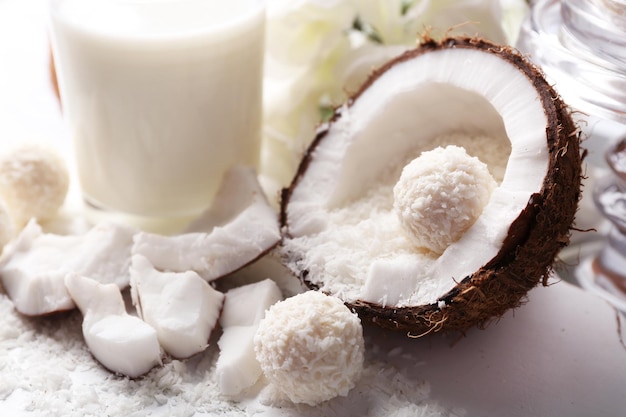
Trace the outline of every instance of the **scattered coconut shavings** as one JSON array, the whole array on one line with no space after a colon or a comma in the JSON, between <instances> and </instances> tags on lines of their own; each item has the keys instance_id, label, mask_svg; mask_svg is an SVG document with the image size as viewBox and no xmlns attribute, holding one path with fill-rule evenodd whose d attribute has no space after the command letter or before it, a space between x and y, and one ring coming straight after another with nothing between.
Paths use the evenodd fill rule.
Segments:
<instances>
[{"instance_id":1,"label":"scattered coconut shavings","mask_svg":"<svg viewBox=\"0 0 626 417\"><path fill-rule=\"evenodd\" d=\"M338 204L331 204L332 209L323 212L325 226L316 233L299 235L284 240L280 251L288 267L295 271L308 270L307 278L312 283L346 301L362 299L387 305L405 306L427 298L428 293L437 290L436 280L426 274L435 261L435 255L415 247L407 236L393 208L394 199L393 192L395 179L399 178L403 167L408 162L405 155L401 160L394 159L382 172L381 182L368 185L369 190L360 198ZM488 165L491 174L499 183L503 178L511 146L508 140L500 140L488 135L456 133L437 136L428 145L432 148L461 143L469 156L475 156ZM414 282L419 284L419 293L403 293L391 298L377 299L367 297L367 293L376 293L375 287L365 288L366 282L372 271L380 266L371 264L376 261L388 266L397 258L403 258L405 265L411 263L416 273L411 276ZM407 154L414 155L426 150L417 146ZM304 254L302 259L296 254Z\"/></svg>"},{"instance_id":2,"label":"scattered coconut shavings","mask_svg":"<svg viewBox=\"0 0 626 417\"><path fill-rule=\"evenodd\" d=\"M0 409L3 415L82 417L86 415L137 416L155 415L160 416L224 415L245 415L242 406L220 399L212 371L218 349L210 348L202 354L185 361L172 360L136 380L116 376L99 365L89 353L81 334L82 315L76 311L61 316L33 319L25 318L16 314L10 301L5 297L0 297L0 313L2 323L0 327L0 371L3 376L0 380Z\"/></svg>"},{"instance_id":3,"label":"scattered coconut shavings","mask_svg":"<svg viewBox=\"0 0 626 417\"><path fill-rule=\"evenodd\" d=\"M366 362L362 375L359 381L346 397L337 397L315 407L304 404L294 404L287 400L269 386L262 391L256 401L248 406L248 412L254 416L265 417L340 417L351 416L402 417L461 417L465 415L462 409L449 410L434 402L429 400L430 386L427 381L415 381L408 377L404 371L397 369L377 360L370 358Z\"/></svg>"},{"instance_id":4,"label":"scattered coconut shavings","mask_svg":"<svg viewBox=\"0 0 626 417\"><path fill-rule=\"evenodd\" d=\"M199 417L219 415L273 417L335 417L358 415L365 417L420 417L460 417L464 414L456 410L447 410L429 400L429 385L426 381L411 379L405 369L399 370L386 364L380 350L367 341L366 360L363 375L347 396L333 399L314 407L304 405L282 404L280 408L265 404L267 392L238 403L225 399L219 392L214 369L218 351L215 343L202 353L184 361L176 360L166 361L162 367L155 368L143 377L135 380L113 375L98 364L89 353L81 335L81 315L77 310L57 316L32 319L17 315L9 298L0 295L0 398L0 415L82 417L87 415L102 416L128 416L133 417L154 416ZM394 349L387 356L402 355L402 349ZM406 363L415 365L415 359L410 357Z\"/></svg>"},{"instance_id":5,"label":"scattered coconut shavings","mask_svg":"<svg viewBox=\"0 0 626 417\"><path fill-rule=\"evenodd\" d=\"M439 268L437 259L440 254L416 246L408 236L394 209L394 183L401 174L402 166L395 162L385 169L378 183L371 184L368 191L358 199L343 201L343 205L332 205L323 210L323 225L317 232L293 235L284 240L279 250L287 267L293 271L308 271L306 279L321 290L337 296L344 301L353 302L359 299L387 306L402 307L430 302L434 294L440 295L441 280L437 273ZM504 144L490 136L453 133L439 136L431 142L431 146L448 146L452 143L461 143L469 156L479 155L480 161L487 163L491 176L499 181L503 178L511 143ZM398 280L390 280L388 276L395 276ZM411 154L422 150L415 148ZM491 182L490 189L497 185Z\"/></svg>"},{"instance_id":6,"label":"scattered coconut shavings","mask_svg":"<svg viewBox=\"0 0 626 417\"><path fill-rule=\"evenodd\" d=\"M65 286L83 315L82 331L86 344L93 355L99 362L113 372L129 376L133 378L141 376L154 367L161 364L161 352L156 330L147 323L135 316L127 313L123 296L116 284L102 284L89 278L72 275L65 277Z\"/></svg>"},{"instance_id":7,"label":"scattered coconut shavings","mask_svg":"<svg viewBox=\"0 0 626 417\"><path fill-rule=\"evenodd\" d=\"M167 353L176 358L186 358L205 350L211 334L216 326L224 300L224 294L216 290L212 287L195 272L189 271L179 273L158 271L150 264L148 260L140 255L134 255L130 269L131 279L131 297L138 314L143 320L155 329L160 345Z\"/></svg>"},{"instance_id":8,"label":"scattered coconut shavings","mask_svg":"<svg viewBox=\"0 0 626 417\"><path fill-rule=\"evenodd\" d=\"M454 133L440 136L433 142L433 147L444 147L453 144L461 144L469 156L478 157L481 161L487 165L491 174L498 183L502 182L511 150L511 143L507 140L499 140L491 136L483 135L469 135L462 133Z\"/></svg>"},{"instance_id":9,"label":"scattered coconut shavings","mask_svg":"<svg viewBox=\"0 0 626 417\"><path fill-rule=\"evenodd\" d=\"M288 267L294 270L309 270L307 277L313 285L319 285L322 291L327 291L344 300L353 301L363 297L364 288L373 260L393 260L400 256L419 266L416 278L424 289L429 287L428 266L435 261L431 254L418 251L407 237L393 209L393 184L384 184L372 188L366 196L350 205L332 210L326 214L330 226L317 234L293 237L284 241L281 250ZM409 302L412 294L406 294L398 300L398 305ZM305 257L299 258L299 253Z\"/></svg>"}]
</instances>

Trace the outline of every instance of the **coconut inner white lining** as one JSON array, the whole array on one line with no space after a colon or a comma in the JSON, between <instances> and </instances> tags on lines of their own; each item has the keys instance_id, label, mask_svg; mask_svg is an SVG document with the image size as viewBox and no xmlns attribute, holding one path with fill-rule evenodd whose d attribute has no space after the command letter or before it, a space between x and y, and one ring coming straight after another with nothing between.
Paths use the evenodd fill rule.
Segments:
<instances>
[{"instance_id":1,"label":"coconut inner white lining","mask_svg":"<svg viewBox=\"0 0 626 417\"><path fill-rule=\"evenodd\" d=\"M400 306L433 303L461 279L475 271L495 256L512 222L526 205L531 194L540 190L548 167L546 132L547 120L538 95L528 78L507 61L478 50L454 50L446 49L426 54L394 66L369 87L350 107L344 107L342 115L316 150L311 164L292 195L288 209L289 232L293 238L285 240L284 249L299 268L309 270L308 279L347 301L362 299L387 305ZM438 258L418 251L410 244L392 210L393 198L392 189L404 165L425 150L451 143L466 147L467 151L489 165L492 173L500 182L480 217L461 239L452 245Z\"/></svg>"}]
</instances>

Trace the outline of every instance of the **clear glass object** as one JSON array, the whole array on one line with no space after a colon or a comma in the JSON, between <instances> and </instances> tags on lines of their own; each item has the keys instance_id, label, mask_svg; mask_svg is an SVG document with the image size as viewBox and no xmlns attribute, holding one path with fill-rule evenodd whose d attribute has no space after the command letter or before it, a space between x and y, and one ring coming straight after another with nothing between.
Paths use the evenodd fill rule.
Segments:
<instances>
[{"instance_id":1,"label":"clear glass object","mask_svg":"<svg viewBox=\"0 0 626 417\"><path fill-rule=\"evenodd\" d=\"M604 242L595 251L590 253L574 270L574 275L582 286L605 297L626 314L626 139L622 139L616 144L610 147L606 154L606 159L612 173L601 178L596 182L592 192L594 201L599 211L611 224Z\"/></svg>"},{"instance_id":2,"label":"clear glass object","mask_svg":"<svg viewBox=\"0 0 626 417\"><path fill-rule=\"evenodd\" d=\"M567 104L571 106L583 132L583 145L589 152L586 162L583 194L576 226L581 229L593 229L597 232L575 233L572 244L562 255L566 266L560 269L561 275L602 296L626 313L626 167L626 144L623 140L626 136L626 0L539 0L534 2L521 30L517 47L539 65Z\"/></svg>"},{"instance_id":3,"label":"clear glass object","mask_svg":"<svg viewBox=\"0 0 626 417\"><path fill-rule=\"evenodd\" d=\"M539 0L534 3L520 35L518 46L521 50L530 54L532 58L556 84L557 88L568 104L586 113L626 123L626 0Z\"/></svg>"}]
</instances>

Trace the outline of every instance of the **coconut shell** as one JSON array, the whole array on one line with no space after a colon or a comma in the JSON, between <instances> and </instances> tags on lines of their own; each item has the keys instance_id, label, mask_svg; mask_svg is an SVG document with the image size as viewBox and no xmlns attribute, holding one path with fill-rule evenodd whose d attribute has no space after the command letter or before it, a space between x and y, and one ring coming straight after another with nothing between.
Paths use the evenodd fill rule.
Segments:
<instances>
[{"instance_id":1,"label":"coconut shell","mask_svg":"<svg viewBox=\"0 0 626 417\"><path fill-rule=\"evenodd\" d=\"M496 45L484 40L469 38L448 38L440 41L428 39L415 49L407 52L375 71L356 94L348 102L348 106L379 77L396 64L429 52L449 48L471 48L494 54L516 66L531 81L541 98L541 103L547 117L546 137L550 156L548 170L540 192L533 194L526 207L511 225L501 248L496 256L474 273L459 280L457 285L432 304L406 307L385 307L371 302L359 301L345 303L366 322L371 322L384 328L406 332L413 337L441 331L462 331L474 326L483 327L509 310L522 304L528 291L540 283L545 285L560 250L569 243L570 234L581 193L581 165L580 132L572 119L570 111L539 69L512 47ZM287 208L292 191L306 171L316 147L325 137L328 127L320 130L302 160L293 182L282 194L281 224L288 234ZM316 288L307 279L308 271L295 271L307 287ZM341 115L335 114L333 120Z\"/></svg>"}]
</instances>

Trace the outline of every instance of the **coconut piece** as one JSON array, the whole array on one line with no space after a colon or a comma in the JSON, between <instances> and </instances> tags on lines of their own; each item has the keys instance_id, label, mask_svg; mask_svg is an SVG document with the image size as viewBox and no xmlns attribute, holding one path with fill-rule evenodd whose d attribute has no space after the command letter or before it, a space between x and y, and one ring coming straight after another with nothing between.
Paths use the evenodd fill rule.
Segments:
<instances>
[{"instance_id":1,"label":"coconut piece","mask_svg":"<svg viewBox=\"0 0 626 417\"><path fill-rule=\"evenodd\" d=\"M286 265L310 287L338 296L367 320L388 328L420 334L442 330L461 330L485 323L519 304L528 290L547 278L558 251L569 242L569 234L580 195L581 161L578 131L568 110L541 72L514 49L475 39L453 38L438 42L430 40L385 65L371 76L362 89L334 114L330 122L322 126L303 159L292 184L283 193L281 208L283 243L279 249ZM486 164L498 184L478 217L457 240L452 237L441 255L416 250L393 209L393 188L400 178L402 167L424 152L446 145L459 145Z\"/></svg>"},{"instance_id":2,"label":"coconut piece","mask_svg":"<svg viewBox=\"0 0 626 417\"><path fill-rule=\"evenodd\" d=\"M400 255L391 259L377 259L373 261L369 269L367 277L364 286L362 298L365 301L375 303L384 307L389 306L395 306L412 294L415 288L426 289L420 286L420 265L415 262L412 256L408 255ZM408 289L409 293L405 293Z\"/></svg>"},{"instance_id":3,"label":"coconut piece","mask_svg":"<svg viewBox=\"0 0 626 417\"><path fill-rule=\"evenodd\" d=\"M260 324L254 339L255 352L264 374L276 392L293 402L315 405L338 396L346 396L354 386L362 371L364 359L364 342L361 321L337 298L314 291L308 291L274 304L267 312Z\"/></svg>"},{"instance_id":4,"label":"coconut piece","mask_svg":"<svg viewBox=\"0 0 626 417\"><path fill-rule=\"evenodd\" d=\"M282 299L282 292L276 283L270 279L265 280L231 289L226 292L226 298L220 321L220 325L224 328L235 326L250 326L257 325L264 316L266 311L269 307Z\"/></svg>"},{"instance_id":5,"label":"coconut piece","mask_svg":"<svg viewBox=\"0 0 626 417\"><path fill-rule=\"evenodd\" d=\"M0 156L0 194L6 205L10 215L18 228L22 227L32 218L37 218L40 222L53 217L64 202L69 186L69 176L65 161L54 149L37 143L25 143L11 148Z\"/></svg>"},{"instance_id":6,"label":"coconut piece","mask_svg":"<svg viewBox=\"0 0 626 417\"><path fill-rule=\"evenodd\" d=\"M257 330L258 326L231 326L224 329L217 343L220 350L219 356L216 363L215 374L219 390L222 395L233 398L238 396L257 383L262 374L262 370L256 358L254 350L254 337Z\"/></svg>"},{"instance_id":7,"label":"coconut piece","mask_svg":"<svg viewBox=\"0 0 626 417\"><path fill-rule=\"evenodd\" d=\"M134 228L112 222L101 222L82 235L78 235L80 242L75 252L65 256L64 269L90 278L102 283L114 283L121 289L128 288L130 278L129 269L131 261L131 250L133 243L133 237L138 231Z\"/></svg>"},{"instance_id":8,"label":"coconut piece","mask_svg":"<svg viewBox=\"0 0 626 417\"><path fill-rule=\"evenodd\" d=\"M259 184L254 169L245 167L234 167L228 171L214 200L214 205L190 225L187 233L174 236L166 236L143 232L136 234L132 253L145 256L157 269L180 272L191 270L195 271L208 281L217 279L241 268L259 258L279 242L280 236L277 213L271 207Z\"/></svg>"},{"instance_id":9,"label":"coconut piece","mask_svg":"<svg viewBox=\"0 0 626 417\"><path fill-rule=\"evenodd\" d=\"M156 330L159 342L165 351L175 358L187 358L206 349L210 336L217 324L224 298L224 294L214 289L196 273L192 271L178 273L157 271L146 258L140 255L133 255L130 271L132 300L140 317Z\"/></svg>"},{"instance_id":10,"label":"coconut piece","mask_svg":"<svg viewBox=\"0 0 626 417\"><path fill-rule=\"evenodd\" d=\"M65 271L59 271L59 261L65 255L72 252L78 244L78 237L72 237L64 238L58 235L43 234L42 229L33 218L14 240L6 245L0 259L0 277L2 285L15 306L16 310L25 315L35 316L73 309L75 305L64 285Z\"/></svg>"},{"instance_id":11,"label":"coconut piece","mask_svg":"<svg viewBox=\"0 0 626 417\"><path fill-rule=\"evenodd\" d=\"M223 333L217 343L220 349L220 353L216 365L216 375L219 389L222 394L231 397L239 395L258 381L262 374L261 366L256 359L253 340L259 324L265 315L266 310L282 299L281 291L275 282L269 278L265 280L235 288L227 291L223 310L220 319L220 323L223 329Z\"/></svg>"},{"instance_id":12,"label":"coconut piece","mask_svg":"<svg viewBox=\"0 0 626 417\"><path fill-rule=\"evenodd\" d=\"M113 372L135 378L146 373L155 366L161 364L161 353L156 331L149 325L137 317L127 314L122 296L119 287L114 284L101 284L94 280L74 274L69 274L65 280L65 286L83 315L82 332L89 350L98 361L106 368Z\"/></svg>"},{"instance_id":13,"label":"coconut piece","mask_svg":"<svg viewBox=\"0 0 626 417\"><path fill-rule=\"evenodd\" d=\"M0 279L7 293L20 313L31 316L43 315L75 308L75 305L64 286L66 276L73 274L89 277L101 283L113 283L120 288L128 287L129 277L130 254L134 229L110 223L102 223L95 226L83 235L60 235L44 233L36 220L32 219L14 240L7 244L0 258Z\"/></svg>"}]
</instances>

